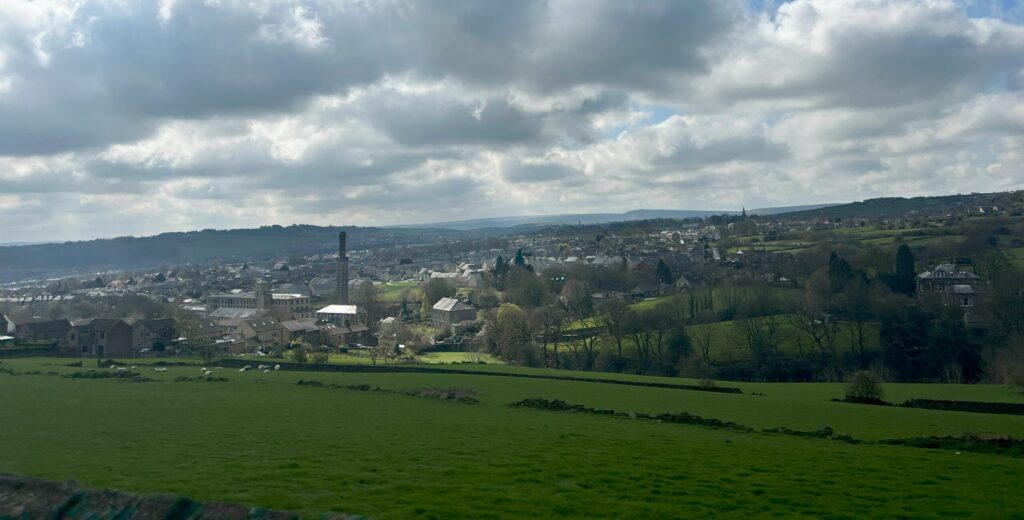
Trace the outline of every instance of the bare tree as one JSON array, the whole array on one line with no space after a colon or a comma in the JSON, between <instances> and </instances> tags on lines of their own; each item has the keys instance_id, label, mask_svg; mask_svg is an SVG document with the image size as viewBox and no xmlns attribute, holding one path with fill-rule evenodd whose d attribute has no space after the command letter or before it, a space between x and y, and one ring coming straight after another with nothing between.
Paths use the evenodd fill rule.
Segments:
<instances>
[{"instance_id":1,"label":"bare tree","mask_svg":"<svg viewBox=\"0 0 1024 520\"><path fill-rule=\"evenodd\" d=\"M628 315L630 311L629 307L625 302L615 299L604 302L600 307L598 317L598 321L608 334L614 339L617 350L616 368L621 371L624 366L623 349L623 339L627 334Z\"/></svg>"}]
</instances>

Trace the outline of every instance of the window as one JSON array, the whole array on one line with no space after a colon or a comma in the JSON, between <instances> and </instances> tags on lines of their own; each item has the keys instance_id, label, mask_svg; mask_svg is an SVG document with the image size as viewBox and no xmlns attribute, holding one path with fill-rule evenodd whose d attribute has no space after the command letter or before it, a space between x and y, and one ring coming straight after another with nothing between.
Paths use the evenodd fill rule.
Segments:
<instances>
[{"instance_id":1,"label":"window","mask_svg":"<svg viewBox=\"0 0 1024 520\"><path fill-rule=\"evenodd\" d=\"M965 307L973 307L974 303L973 298L966 297L962 299L962 306Z\"/></svg>"}]
</instances>

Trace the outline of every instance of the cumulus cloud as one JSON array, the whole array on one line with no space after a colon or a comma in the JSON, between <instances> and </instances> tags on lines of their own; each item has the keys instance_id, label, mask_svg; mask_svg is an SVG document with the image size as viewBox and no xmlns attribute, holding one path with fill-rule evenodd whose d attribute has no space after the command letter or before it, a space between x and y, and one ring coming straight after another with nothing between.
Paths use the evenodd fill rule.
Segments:
<instances>
[{"instance_id":1,"label":"cumulus cloud","mask_svg":"<svg viewBox=\"0 0 1024 520\"><path fill-rule=\"evenodd\" d=\"M1024 186L1024 27L1020 9L994 3L945 0L798 0L756 8L741 0L648 1L528 0L518 2L225 0L219 1L36 0L0 2L0 235L6 240L65 239L195 228L252 226L269 223L370 224L416 223L507 214L630 210L641 207L721 209L977 190L979 179L994 190Z\"/></svg>"}]
</instances>

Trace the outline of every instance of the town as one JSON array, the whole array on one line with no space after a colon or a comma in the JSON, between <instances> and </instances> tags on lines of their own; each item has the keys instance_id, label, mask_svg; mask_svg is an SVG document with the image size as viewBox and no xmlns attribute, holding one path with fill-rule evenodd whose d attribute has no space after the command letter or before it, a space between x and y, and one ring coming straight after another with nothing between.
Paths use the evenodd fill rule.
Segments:
<instances>
[{"instance_id":1,"label":"town","mask_svg":"<svg viewBox=\"0 0 1024 520\"><path fill-rule=\"evenodd\" d=\"M1021 307L1022 194L1017 192L986 197L983 205L947 205L931 211L917 209L880 218L841 218L844 206L772 216L747 215L746 211L704 218L513 228L498 235L348 251L345 231L340 231L335 250L258 262L239 261L100 274L93 279L72 278L11 285L0 300L5 338L2 352L120 358L185 355L259 357L298 362L421 363L430 359L497 361L543 367L741 380L840 381L857 370L871 368L903 381L1010 381L1021 376ZM925 336L957 334L972 340L945 348L945 358L927 359L902 344L910 326Z\"/></svg>"}]
</instances>

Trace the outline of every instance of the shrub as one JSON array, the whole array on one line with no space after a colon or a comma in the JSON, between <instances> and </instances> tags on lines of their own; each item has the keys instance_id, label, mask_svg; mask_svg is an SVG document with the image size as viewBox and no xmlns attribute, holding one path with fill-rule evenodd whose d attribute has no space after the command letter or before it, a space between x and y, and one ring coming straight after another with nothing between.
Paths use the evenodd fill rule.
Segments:
<instances>
[{"instance_id":1,"label":"shrub","mask_svg":"<svg viewBox=\"0 0 1024 520\"><path fill-rule=\"evenodd\" d=\"M851 379L846 388L846 401L860 403L872 403L877 404L883 402L884 394L881 384L881 379L874 373L866 370L862 370L853 374Z\"/></svg>"},{"instance_id":2,"label":"shrub","mask_svg":"<svg viewBox=\"0 0 1024 520\"><path fill-rule=\"evenodd\" d=\"M714 380L710 379L700 379L699 384L700 388L707 390L716 389L718 386Z\"/></svg>"}]
</instances>

